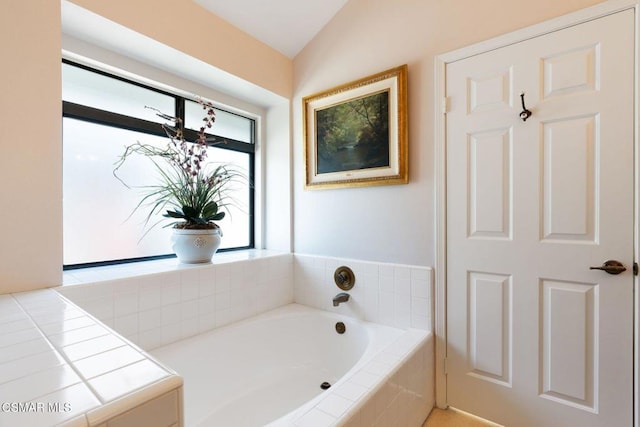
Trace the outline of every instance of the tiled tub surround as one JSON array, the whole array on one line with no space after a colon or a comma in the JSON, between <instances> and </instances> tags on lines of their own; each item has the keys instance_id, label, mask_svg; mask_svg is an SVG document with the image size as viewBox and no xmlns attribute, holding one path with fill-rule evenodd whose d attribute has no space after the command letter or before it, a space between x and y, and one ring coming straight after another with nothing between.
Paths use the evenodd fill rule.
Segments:
<instances>
[{"instance_id":1,"label":"tiled tub surround","mask_svg":"<svg viewBox=\"0 0 640 427\"><path fill-rule=\"evenodd\" d=\"M393 419L403 426L419 426L432 406L433 373L432 304L432 269L425 267L380 263L347 259L256 250L243 253L216 254L213 263L200 266L182 266L175 259L65 273L65 285L55 289L144 349L151 350L270 310L293 302L409 331L409 336L422 336L408 351L399 353L392 348L380 358L390 357L398 363L366 388L345 386L344 395L332 392L323 406L315 406L294 420L297 426L313 425L386 426L386 422ZM355 272L356 280L349 302L333 308L332 299L340 290L333 282L333 273L339 265L347 265ZM425 364L426 377L418 376L406 366ZM368 369L373 370L380 368L378 358ZM337 407L343 408L345 412L336 417ZM343 398L352 400L346 407ZM417 410L405 412L410 406Z\"/></svg>"},{"instance_id":2,"label":"tiled tub surround","mask_svg":"<svg viewBox=\"0 0 640 427\"><path fill-rule=\"evenodd\" d=\"M293 302L292 269L292 255L265 251L250 251L241 253L224 253L215 255L214 263L198 265L182 265L173 259L65 272L65 285L55 289L107 325L145 350L150 350L272 309Z\"/></svg>"},{"instance_id":3,"label":"tiled tub surround","mask_svg":"<svg viewBox=\"0 0 640 427\"><path fill-rule=\"evenodd\" d=\"M141 418L166 426L181 426L182 378L160 364L145 353L119 336L51 289L21 293L0 295L0 414L0 426L51 426L55 425L74 426L138 426Z\"/></svg>"},{"instance_id":4,"label":"tiled tub surround","mask_svg":"<svg viewBox=\"0 0 640 427\"><path fill-rule=\"evenodd\" d=\"M432 330L432 268L426 267L372 262L338 258L295 254L294 264L294 300L298 303L351 316L372 322L404 329L411 328L426 330ZM351 297L348 303L333 307L332 299L340 290L334 283L334 271L341 265L349 266L355 274L355 286L348 292Z\"/></svg>"},{"instance_id":5,"label":"tiled tub surround","mask_svg":"<svg viewBox=\"0 0 640 427\"><path fill-rule=\"evenodd\" d=\"M402 426L421 425L433 405L431 364L427 357L432 342L429 332L413 329L405 331L297 304L290 304L243 321L153 350L152 354L159 360L180 372L185 381L185 424L190 427L232 426L236 427L271 426L343 425L352 418L355 426L363 418L371 423L364 426L390 426L389 420L399 421ZM333 327L339 320L347 326L344 334L338 334ZM327 390L322 390L320 386L325 381L333 385ZM364 402L371 399L379 405L377 409Z\"/></svg>"}]
</instances>

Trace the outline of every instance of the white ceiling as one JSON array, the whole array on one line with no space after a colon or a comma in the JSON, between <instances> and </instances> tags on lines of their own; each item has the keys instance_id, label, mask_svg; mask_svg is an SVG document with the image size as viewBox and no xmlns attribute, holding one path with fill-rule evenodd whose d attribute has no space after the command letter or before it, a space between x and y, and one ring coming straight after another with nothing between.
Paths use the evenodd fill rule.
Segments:
<instances>
[{"instance_id":1,"label":"white ceiling","mask_svg":"<svg viewBox=\"0 0 640 427\"><path fill-rule=\"evenodd\" d=\"M348 0L231 0L194 0L194 1L233 25L282 53L290 58L295 57L303 48L345 4Z\"/></svg>"}]
</instances>

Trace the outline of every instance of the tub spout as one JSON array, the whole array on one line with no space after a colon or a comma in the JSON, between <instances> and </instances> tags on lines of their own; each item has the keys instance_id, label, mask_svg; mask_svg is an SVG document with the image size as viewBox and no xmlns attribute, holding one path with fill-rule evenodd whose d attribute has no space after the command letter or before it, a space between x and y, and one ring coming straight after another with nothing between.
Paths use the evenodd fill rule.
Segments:
<instances>
[{"instance_id":1,"label":"tub spout","mask_svg":"<svg viewBox=\"0 0 640 427\"><path fill-rule=\"evenodd\" d=\"M340 303L344 303L348 301L350 297L350 295L344 292L337 294L333 299L333 306L335 307L339 306Z\"/></svg>"}]
</instances>

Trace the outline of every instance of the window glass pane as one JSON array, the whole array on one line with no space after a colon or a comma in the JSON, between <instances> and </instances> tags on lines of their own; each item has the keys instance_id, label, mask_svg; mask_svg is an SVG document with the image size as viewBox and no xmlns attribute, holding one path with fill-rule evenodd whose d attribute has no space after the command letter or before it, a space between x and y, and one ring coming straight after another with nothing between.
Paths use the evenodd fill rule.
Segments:
<instances>
[{"instance_id":1,"label":"window glass pane","mask_svg":"<svg viewBox=\"0 0 640 427\"><path fill-rule=\"evenodd\" d=\"M237 181L229 188L229 192L232 196L233 204L229 205L229 209L222 221L217 222L223 233L223 238L220 248L243 247L249 246L250 240L249 191L248 173L249 169L249 154L213 147L208 148L206 167L215 167L215 165L223 163L229 165L241 173L246 178Z\"/></svg>"},{"instance_id":2,"label":"window glass pane","mask_svg":"<svg viewBox=\"0 0 640 427\"><path fill-rule=\"evenodd\" d=\"M120 114L155 122L162 123L163 119L159 118L154 111L144 107L149 106L161 111L166 114L175 115L175 101L173 97L93 72L68 64L62 64L62 100Z\"/></svg>"},{"instance_id":3,"label":"window glass pane","mask_svg":"<svg viewBox=\"0 0 640 427\"><path fill-rule=\"evenodd\" d=\"M252 143L252 124L253 120L245 117L217 109L215 109L215 115L216 119L212 129L206 132L209 133L247 143ZM203 108L199 103L192 101L185 101L185 127L194 130L199 130L203 122L206 113Z\"/></svg>"},{"instance_id":4,"label":"window glass pane","mask_svg":"<svg viewBox=\"0 0 640 427\"><path fill-rule=\"evenodd\" d=\"M127 189L112 173L115 162L124 150L124 146L137 140L145 143L166 144L166 139L66 118L63 121L64 142L63 151L63 212L64 264L67 265L161 255L172 253L170 242L171 230L156 226L143 238L146 213L142 208L129 218L142 193L135 189ZM145 158L137 159L132 158L122 170L121 176L128 183L135 185L153 184L152 166ZM156 222L158 218L152 218L150 223Z\"/></svg>"},{"instance_id":5,"label":"window glass pane","mask_svg":"<svg viewBox=\"0 0 640 427\"><path fill-rule=\"evenodd\" d=\"M169 222L159 215L150 219L149 225L161 221L144 236L144 224L149 210L143 207L131 215L145 193L137 187L156 184L158 179L157 171L147 157L132 156L119 171L119 176L133 188L126 188L113 174L114 164L124 150L124 146L136 141L162 146L167 145L168 139L66 118L63 121L64 142L63 155L63 192L64 264L68 265L162 255L173 253L170 243L171 229L162 227ZM236 203L219 224L224 233L221 248L249 246L249 188L245 180L237 184L232 190ZM249 168L249 154L209 147L207 163L232 163L246 175Z\"/></svg>"}]
</instances>

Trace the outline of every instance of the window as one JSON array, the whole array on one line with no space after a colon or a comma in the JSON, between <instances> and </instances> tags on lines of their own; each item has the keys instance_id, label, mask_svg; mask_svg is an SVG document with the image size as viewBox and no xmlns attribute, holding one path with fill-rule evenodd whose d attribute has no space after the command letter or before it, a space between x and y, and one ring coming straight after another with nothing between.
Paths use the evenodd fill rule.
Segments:
<instances>
[{"instance_id":1,"label":"window","mask_svg":"<svg viewBox=\"0 0 640 427\"><path fill-rule=\"evenodd\" d=\"M63 232L65 269L173 256L170 244L171 229L162 227L168 222L162 221L155 228L144 227L147 212L143 208L131 215L140 200L141 192L134 187L152 184L157 177L148 159L130 159L122 172L123 177L133 188L127 188L113 176L114 164L126 146L136 141L164 145L169 141L160 125L162 121L148 106L182 119L185 124L185 133L199 129L203 116L202 107L195 101L63 60L62 68L63 82ZM255 144L255 120L216 107L216 121L212 130L214 139L224 139L225 143L208 148L208 161L231 163L244 171L249 179L247 185L234 189L234 198L238 203L219 224L225 233L220 251L250 248L254 247L253 204L253 191L249 183L253 181ZM149 224L157 223L162 217L150 219Z\"/></svg>"}]
</instances>

